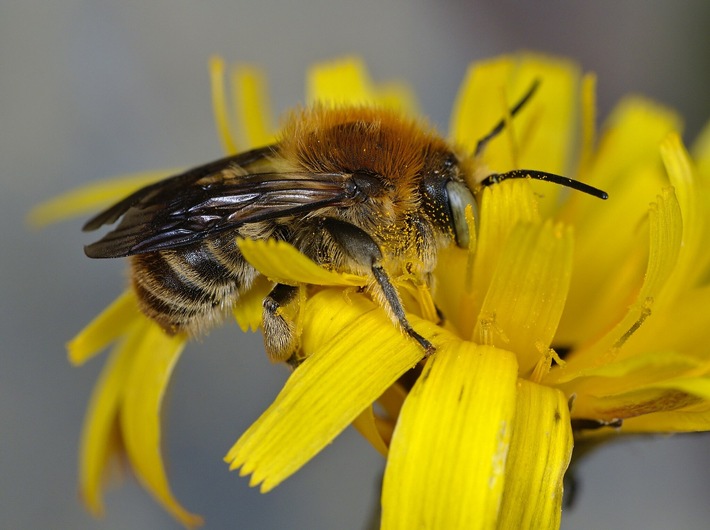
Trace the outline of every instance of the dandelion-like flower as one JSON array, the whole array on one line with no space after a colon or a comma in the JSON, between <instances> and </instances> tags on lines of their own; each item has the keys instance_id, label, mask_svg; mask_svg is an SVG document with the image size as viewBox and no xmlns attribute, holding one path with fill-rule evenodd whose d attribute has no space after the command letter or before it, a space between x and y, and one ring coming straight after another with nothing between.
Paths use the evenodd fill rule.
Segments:
<instances>
[{"instance_id":1,"label":"dandelion-like flower","mask_svg":"<svg viewBox=\"0 0 710 530\"><path fill-rule=\"evenodd\" d=\"M262 301L272 282L302 286L299 363L274 402L229 451L225 460L265 493L294 473L352 423L387 459L382 492L382 528L558 528L561 515L563 481L576 443L578 447L629 434L699 431L710 429L710 317L705 309L710 301L707 207L710 170L710 129L696 142L694 164L681 142L676 114L642 98L628 98L613 111L597 141L595 127L594 78L567 61L521 54L472 65L464 81L452 114L450 140L470 153L536 78L542 81L537 94L475 161L479 176L531 167L581 180L609 192L606 204L557 186L524 180L504 182L478 190L478 218L467 218L475 235L467 250L453 247L439 253L432 291L407 276L394 279L415 330L434 344L437 352L426 358L420 344L403 334L364 289L368 279L325 270L283 242L240 240L240 252L263 276L233 310L243 330L260 327ZM125 453L138 478L166 509L188 527L201 521L183 509L172 495L160 456L160 407L162 395L187 338L168 335L138 311L134 294L128 291L69 343L70 360L77 365L115 342L88 409L81 451L81 491L91 511L101 512L101 480L111 459ZM405 86L372 84L357 59L313 67L309 73L307 101L384 105L415 115L414 99ZM273 136L261 75L251 69L237 69L233 78L246 147L267 145ZM156 176L146 175L77 192L42 207L36 214L47 219L98 207ZM216 60L211 67L218 130L228 152L237 151L223 88L223 66Z\"/></svg>"}]
</instances>

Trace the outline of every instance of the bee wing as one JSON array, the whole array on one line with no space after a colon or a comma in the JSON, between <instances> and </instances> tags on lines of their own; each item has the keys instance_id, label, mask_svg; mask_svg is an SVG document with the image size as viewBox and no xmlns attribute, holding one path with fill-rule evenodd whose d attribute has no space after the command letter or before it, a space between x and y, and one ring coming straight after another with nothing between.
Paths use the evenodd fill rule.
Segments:
<instances>
[{"instance_id":1,"label":"bee wing","mask_svg":"<svg viewBox=\"0 0 710 530\"><path fill-rule=\"evenodd\" d=\"M249 167L267 158L274 150L274 146L267 146L217 160L212 162L189 170L183 173L160 181L142 188L87 221L83 227L83 231L93 231L104 225L111 225L134 206L138 207L142 204L156 203L168 200L170 196L182 193L185 189L203 179L218 175L228 169L244 168L247 173Z\"/></svg>"},{"instance_id":2,"label":"bee wing","mask_svg":"<svg viewBox=\"0 0 710 530\"><path fill-rule=\"evenodd\" d=\"M220 178L220 172L234 171L234 156L189 171L142 189L98 215L86 224L85 229L91 230L121 218L118 226L97 242L85 247L85 253L91 258L113 258L174 248L197 242L220 232L247 224L311 211L328 206L346 206L353 203L358 190L347 173L262 172L229 178Z\"/></svg>"}]
</instances>

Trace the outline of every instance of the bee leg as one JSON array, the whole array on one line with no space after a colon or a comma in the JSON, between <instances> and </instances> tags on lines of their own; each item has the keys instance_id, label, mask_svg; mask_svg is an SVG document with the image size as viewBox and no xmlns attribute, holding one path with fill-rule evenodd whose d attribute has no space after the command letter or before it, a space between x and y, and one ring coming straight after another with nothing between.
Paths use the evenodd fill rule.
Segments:
<instances>
[{"instance_id":1,"label":"bee leg","mask_svg":"<svg viewBox=\"0 0 710 530\"><path fill-rule=\"evenodd\" d=\"M296 327L293 321L283 315L283 307L295 299L299 288L283 284L276 284L264 300L262 321L263 335L266 352L271 362L280 362L288 360L296 351L297 345Z\"/></svg>"},{"instance_id":2,"label":"bee leg","mask_svg":"<svg viewBox=\"0 0 710 530\"><path fill-rule=\"evenodd\" d=\"M445 324L446 320L446 317L442 310L436 305L435 304L435 309L437 316L438 320L437 324L441 326Z\"/></svg>"},{"instance_id":3,"label":"bee leg","mask_svg":"<svg viewBox=\"0 0 710 530\"><path fill-rule=\"evenodd\" d=\"M370 267L372 273L389 307L394 318L405 332L422 346L428 356L434 352L435 348L428 340L417 333L408 322L401 300L382 265L382 253L376 242L363 230L349 223L331 218L324 218L323 226L334 240L349 257L359 263Z\"/></svg>"}]
</instances>

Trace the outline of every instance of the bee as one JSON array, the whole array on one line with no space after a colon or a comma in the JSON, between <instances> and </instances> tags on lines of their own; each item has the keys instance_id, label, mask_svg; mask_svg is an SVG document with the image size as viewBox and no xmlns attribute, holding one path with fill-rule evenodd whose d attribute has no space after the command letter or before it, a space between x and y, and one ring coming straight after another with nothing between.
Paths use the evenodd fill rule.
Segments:
<instances>
[{"instance_id":1,"label":"bee","mask_svg":"<svg viewBox=\"0 0 710 530\"><path fill-rule=\"evenodd\" d=\"M401 330L419 343L428 355L435 350L430 341L412 329L392 278L406 272L429 286L440 248L453 244L467 248L470 235L464 212L467 206L476 204L472 165L486 143L504 128L504 119L480 141L473 155L460 151L423 123L382 108L317 106L291 113L276 143L214 161L142 188L86 222L85 231L120 222L100 240L84 248L90 258L130 257L132 287L138 298L141 311L170 334L200 335L222 321L260 274L242 257L236 238L285 240L317 263L334 270L368 276L372 295ZM272 361L288 361L298 348L297 328L281 309L297 299L298 287L276 283L263 301L263 332L266 351ZM505 179L530 177L555 182L606 199L606 193L568 178L532 170L518 170L489 176L476 186L491 185ZM515 115L538 87L536 82L509 114Z\"/></svg>"}]
</instances>

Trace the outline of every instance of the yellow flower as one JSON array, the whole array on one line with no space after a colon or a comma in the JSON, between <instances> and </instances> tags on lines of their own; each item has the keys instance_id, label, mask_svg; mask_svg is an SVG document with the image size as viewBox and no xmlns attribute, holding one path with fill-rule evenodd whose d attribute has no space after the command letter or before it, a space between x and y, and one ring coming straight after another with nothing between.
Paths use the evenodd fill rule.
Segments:
<instances>
[{"instance_id":1,"label":"yellow flower","mask_svg":"<svg viewBox=\"0 0 710 530\"><path fill-rule=\"evenodd\" d=\"M401 333L380 307L358 289L367 279L323 270L284 243L239 241L243 254L266 278L306 286L300 317L302 361L274 402L229 451L226 460L265 492L280 484L352 423L387 459L382 495L382 528L557 528L560 524L563 480L574 446L635 433L710 430L710 359L706 347L710 334L708 229L705 216L710 172L710 127L696 144L694 165L679 138L679 119L670 111L637 97L623 101L612 114L596 141L593 75L583 76L574 64L546 57L519 54L471 66L452 114L450 140L470 151L536 79L543 81L537 94L491 143L477 162L479 175L519 168L537 169L586 181L610 193L607 203L546 183L511 180L479 191L476 234L467 251L452 247L439 255L434 292L408 278L397 279L413 327L436 346L436 353L424 360L421 346ZM174 500L160 459L160 399L185 340L168 337L137 311L134 295L126 293L69 343L70 360L78 365L113 342L117 343L91 400L81 449L81 488L91 510L101 511L101 480L110 459L124 452L145 487L186 527L200 523ZM243 119L243 144L235 141L226 107L221 62L211 64L218 129L228 152L270 142L273 134L260 73L244 68L234 70L235 105ZM307 100L376 103L415 113L414 97L401 85L374 86L356 59L314 67L308 77ZM104 205L138 184L113 182L110 195L99 188L66 196L36 213L47 219ZM261 300L269 285L258 283L234 312L243 329L259 327ZM440 324L436 308L446 317Z\"/></svg>"}]
</instances>

